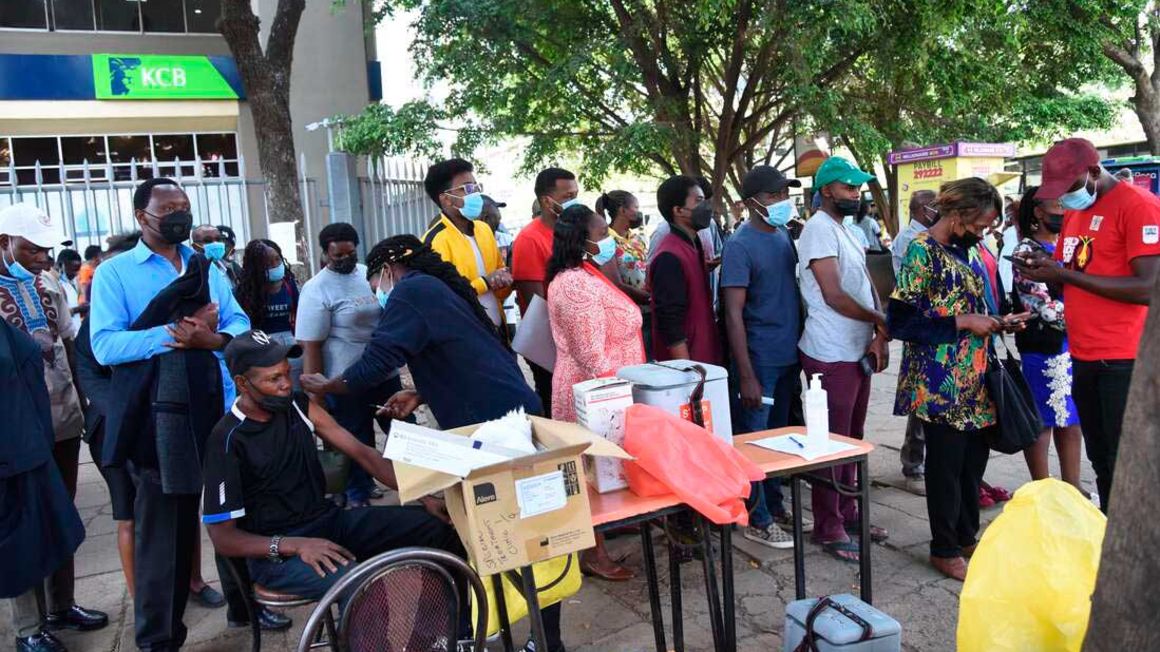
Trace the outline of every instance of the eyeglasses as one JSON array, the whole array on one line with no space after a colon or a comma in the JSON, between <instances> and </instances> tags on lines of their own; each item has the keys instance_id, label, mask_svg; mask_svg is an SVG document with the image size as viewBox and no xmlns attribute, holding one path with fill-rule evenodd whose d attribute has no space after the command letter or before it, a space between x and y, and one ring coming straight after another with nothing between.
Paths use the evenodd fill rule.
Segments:
<instances>
[{"instance_id":1,"label":"eyeglasses","mask_svg":"<svg viewBox=\"0 0 1160 652\"><path fill-rule=\"evenodd\" d=\"M458 190L462 190L464 195L479 193L483 193L484 189L483 184L479 183L467 183L460 186L448 189L445 194L451 194Z\"/></svg>"}]
</instances>

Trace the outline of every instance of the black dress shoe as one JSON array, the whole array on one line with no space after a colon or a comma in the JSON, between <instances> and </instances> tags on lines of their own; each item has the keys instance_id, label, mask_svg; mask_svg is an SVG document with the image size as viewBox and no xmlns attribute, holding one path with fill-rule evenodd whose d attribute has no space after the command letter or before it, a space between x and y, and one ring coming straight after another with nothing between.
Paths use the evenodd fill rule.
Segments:
<instances>
[{"instance_id":1,"label":"black dress shoe","mask_svg":"<svg viewBox=\"0 0 1160 652\"><path fill-rule=\"evenodd\" d=\"M67 648L57 639L50 632L43 631L28 637L16 639L16 648L17 652L67 652Z\"/></svg>"},{"instance_id":2,"label":"black dress shoe","mask_svg":"<svg viewBox=\"0 0 1160 652\"><path fill-rule=\"evenodd\" d=\"M261 629L265 631L282 631L288 629L292 626L293 622L291 618L280 613L275 612L267 608L263 607L259 613L258 618ZM249 621L242 621L228 620L228 626L233 628L250 627Z\"/></svg>"},{"instance_id":3,"label":"black dress shoe","mask_svg":"<svg viewBox=\"0 0 1160 652\"><path fill-rule=\"evenodd\" d=\"M108 623L108 615L100 611L88 609L75 605L64 611L55 612L48 615L45 620L45 629L52 631L67 629L82 631L90 631L104 628Z\"/></svg>"}]
</instances>

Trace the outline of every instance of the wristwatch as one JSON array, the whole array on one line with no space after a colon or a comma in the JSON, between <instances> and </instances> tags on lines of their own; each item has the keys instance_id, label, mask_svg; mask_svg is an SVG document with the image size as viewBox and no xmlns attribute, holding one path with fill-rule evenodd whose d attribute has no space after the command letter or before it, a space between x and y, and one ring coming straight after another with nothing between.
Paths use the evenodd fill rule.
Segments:
<instances>
[{"instance_id":1,"label":"wristwatch","mask_svg":"<svg viewBox=\"0 0 1160 652\"><path fill-rule=\"evenodd\" d=\"M268 549L267 560L273 563L281 563L283 560L279 550L280 543L283 538L281 535L276 535L271 538Z\"/></svg>"}]
</instances>

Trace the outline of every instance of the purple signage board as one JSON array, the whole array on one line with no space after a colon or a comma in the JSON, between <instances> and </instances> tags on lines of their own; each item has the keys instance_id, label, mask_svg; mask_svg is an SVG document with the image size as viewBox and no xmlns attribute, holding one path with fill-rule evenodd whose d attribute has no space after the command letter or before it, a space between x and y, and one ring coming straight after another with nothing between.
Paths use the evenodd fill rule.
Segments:
<instances>
[{"instance_id":1,"label":"purple signage board","mask_svg":"<svg viewBox=\"0 0 1160 652\"><path fill-rule=\"evenodd\" d=\"M988 157L1005 158L1014 156L1016 152L1015 144L1005 143L979 143L957 142L953 144L894 151L890 152L888 156L888 164L895 165L955 157Z\"/></svg>"}]
</instances>

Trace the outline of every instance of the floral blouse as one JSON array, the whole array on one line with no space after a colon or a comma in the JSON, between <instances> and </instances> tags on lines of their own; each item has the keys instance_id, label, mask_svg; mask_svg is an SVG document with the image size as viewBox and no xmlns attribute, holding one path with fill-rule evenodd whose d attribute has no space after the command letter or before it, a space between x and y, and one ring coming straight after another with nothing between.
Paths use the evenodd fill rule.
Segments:
<instances>
[{"instance_id":1,"label":"floral blouse","mask_svg":"<svg viewBox=\"0 0 1160 652\"><path fill-rule=\"evenodd\" d=\"M1060 331L1065 331L1064 314L1064 305L1062 298L1052 295L1047 284L1024 279L1019 272L1019 268L1015 265L1013 277L1014 287L1024 308L1034 314L1045 325ZM1030 238L1025 238L1015 248L1014 255L1020 256L1041 250L1053 256L1055 247L1048 243L1041 243Z\"/></svg>"},{"instance_id":2,"label":"floral blouse","mask_svg":"<svg viewBox=\"0 0 1160 652\"><path fill-rule=\"evenodd\" d=\"M622 282L635 289L641 290L645 289L647 273L647 253L648 245L642 234L637 231L629 231L626 236L621 236L611 229L609 232L613 237L616 243L615 258Z\"/></svg>"},{"instance_id":3,"label":"floral blouse","mask_svg":"<svg viewBox=\"0 0 1160 652\"><path fill-rule=\"evenodd\" d=\"M969 314L987 314L985 270L976 248L967 252L940 244L922 232L908 246L892 297L888 316L891 335L905 341L894 412L897 416L912 414L925 421L948 425L959 430L974 431L993 425L996 420L995 409L986 388L984 375L988 364L988 344L985 339L955 328L954 316Z\"/></svg>"}]
</instances>

